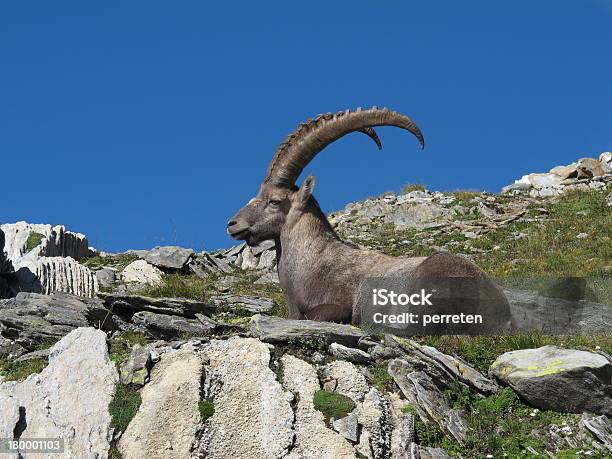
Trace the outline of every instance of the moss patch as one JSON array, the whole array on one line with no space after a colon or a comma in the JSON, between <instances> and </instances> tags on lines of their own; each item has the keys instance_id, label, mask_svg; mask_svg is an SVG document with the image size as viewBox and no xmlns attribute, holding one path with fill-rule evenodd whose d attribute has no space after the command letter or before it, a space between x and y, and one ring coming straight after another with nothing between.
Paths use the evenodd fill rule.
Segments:
<instances>
[{"instance_id":1,"label":"moss patch","mask_svg":"<svg viewBox=\"0 0 612 459\"><path fill-rule=\"evenodd\" d=\"M328 421L332 418L339 419L348 415L355 407L355 403L350 398L340 394L323 390L319 390L314 395L313 400L313 404L316 409L322 412Z\"/></svg>"},{"instance_id":2,"label":"moss patch","mask_svg":"<svg viewBox=\"0 0 612 459\"><path fill-rule=\"evenodd\" d=\"M28 252L40 245L40 244L45 236L42 234L35 232L31 232L33 233L30 233L26 241L25 249L27 253Z\"/></svg>"},{"instance_id":3,"label":"moss patch","mask_svg":"<svg viewBox=\"0 0 612 459\"><path fill-rule=\"evenodd\" d=\"M201 400L198 404L199 413L200 413L202 420L206 420L211 417L212 417L215 411L214 404L213 400L208 399L204 399L206 400Z\"/></svg>"},{"instance_id":4,"label":"moss patch","mask_svg":"<svg viewBox=\"0 0 612 459\"><path fill-rule=\"evenodd\" d=\"M109 405L109 412L112 418L110 426L124 432L125 430L137 412L142 402L140 394L136 388L119 384L114 395L114 396Z\"/></svg>"}]
</instances>

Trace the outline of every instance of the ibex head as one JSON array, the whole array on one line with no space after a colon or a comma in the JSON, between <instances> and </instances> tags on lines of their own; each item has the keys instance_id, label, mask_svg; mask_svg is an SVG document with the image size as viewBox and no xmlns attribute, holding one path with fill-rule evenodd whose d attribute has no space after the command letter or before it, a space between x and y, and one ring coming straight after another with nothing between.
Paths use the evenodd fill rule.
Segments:
<instances>
[{"instance_id":1,"label":"ibex head","mask_svg":"<svg viewBox=\"0 0 612 459\"><path fill-rule=\"evenodd\" d=\"M299 126L297 130L290 134L277 150L257 195L228 222L228 233L235 239L245 240L249 245L256 245L265 240L279 238L282 228L299 220L299 216L311 205L317 205L312 197L315 181L314 176L309 176L299 189L294 184L308 163L329 144L351 132L359 131L369 136L381 150L382 145L373 127L386 125L399 127L407 130L415 135L424 148L424 137L415 123L407 117L384 108L373 107L372 109L340 112L321 115Z\"/></svg>"}]
</instances>

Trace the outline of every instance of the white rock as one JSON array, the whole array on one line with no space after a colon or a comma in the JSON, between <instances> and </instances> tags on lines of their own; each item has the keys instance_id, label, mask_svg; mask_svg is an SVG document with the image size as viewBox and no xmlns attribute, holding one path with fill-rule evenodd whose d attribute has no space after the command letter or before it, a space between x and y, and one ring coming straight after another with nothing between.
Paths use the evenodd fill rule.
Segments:
<instances>
[{"instance_id":1,"label":"white rock","mask_svg":"<svg viewBox=\"0 0 612 459\"><path fill-rule=\"evenodd\" d=\"M94 273L87 267L79 263L71 257L39 257L29 253L13 262L16 274L21 291L40 293L47 295L56 292L62 292L84 297L94 297L98 290L98 282Z\"/></svg>"},{"instance_id":2,"label":"white rock","mask_svg":"<svg viewBox=\"0 0 612 459\"><path fill-rule=\"evenodd\" d=\"M318 458L325 459L348 458L352 459L356 456L354 449L348 441L339 434L329 429L325 424L323 414L315 409L313 403L314 393L321 389L315 368L308 363L289 354L285 354L282 358L283 372L283 386L299 396L295 413L296 418L294 427L296 435L295 446L287 457L292 459L303 458Z\"/></svg>"},{"instance_id":3,"label":"white rock","mask_svg":"<svg viewBox=\"0 0 612 459\"><path fill-rule=\"evenodd\" d=\"M241 253L242 257L241 268L245 270L256 269L259 263L259 259L253 254L252 248L247 246Z\"/></svg>"},{"instance_id":4,"label":"white rock","mask_svg":"<svg viewBox=\"0 0 612 459\"><path fill-rule=\"evenodd\" d=\"M155 285L161 283L163 274L162 271L144 260L136 260L125 267L121 274L122 281L126 283L138 283L151 285Z\"/></svg>"},{"instance_id":5,"label":"white rock","mask_svg":"<svg viewBox=\"0 0 612 459\"><path fill-rule=\"evenodd\" d=\"M599 157L599 161L600 161L603 169L606 174L612 174L612 152L603 152Z\"/></svg>"},{"instance_id":6,"label":"white rock","mask_svg":"<svg viewBox=\"0 0 612 459\"><path fill-rule=\"evenodd\" d=\"M255 339L234 337L223 341L214 340L204 350L210 361L210 371L207 371L207 381L213 379L219 381L220 389L214 396L215 414L210 418L208 458L242 458L246 459L283 457L290 449L293 439L292 427L294 416L290 405L291 393L284 391L269 366L270 352L267 345Z\"/></svg>"},{"instance_id":7,"label":"white rock","mask_svg":"<svg viewBox=\"0 0 612 459\"><path fill-rule=\"evenodd\" d=\"M270 250L266 250L261 253L257 267L257 269L272 269L276 262L276 253L274 249Z\"/></svg>"},{"instance_id":8,"label":"white rock","mask_svg":"<svg viewBox=\"0 0 612 459\"><path fill-rule=\"evenodd\" d=\"M342 360L335 360L326 365L321 369L321 373L324 379L332 379L337 381L335 392L348 397L357 402L363 401L365 395L369 390L369 386L365 377L356 366L349 362Z\"/></svg>"},{"instance_id":9,"label":"white rock","mask_svg":"<svg viewBox=\"0 0 612 459\"><path fill-rule=\"evenodd\" d=\"M124 459L139 459L143 458L158 459L178 459L189 458L192 445L195 441L200 419L198 408L202 370L202 361L200 356L189 348L164 353L160 362L153 367L150 381L141 391L142 404L119 441L118 448Z\"/></svg>"},{"instance_id":10,"label":"white rock","mask_svg":"<svg viewBox=\"0 0 612 459\"><path fill-rule=\"evenodd\" d=\"M0 419L0 435L10 438L20 415L15 418L15 404L21 407L27 425L19 438L64 438L65 457L78 458L103 459L107 458L111 440L110 417L108 406L113 396L118 377L115 365L109 360L105 332L92 328L78 328L69 333L50 349L48 366L39 374L30 375L25 381L19 383L7 382L0 384L0 408L2 412Z\"/></svg>"},{"instance_id":11,"label":"white rock","mask_svg":"<svg viewBox=\"0 0 612 459\"><path fill-rule=\"evenodd\" d=\"M83 234L66 231L65 227L60 225L56 226L52 226L47 224L32 224L22 221L12 224L6 224L0 225L0 229L4 231L6 238L5 246L9 259L14 260L26 254L26 244L29 236L33 233L37 233L43 236L41 243L27 253L39 256L44 256L53 257L58 256L65 257L69 256L77 260L89 256L89 250L87 238Z\"/></svg>"}]
</instances>

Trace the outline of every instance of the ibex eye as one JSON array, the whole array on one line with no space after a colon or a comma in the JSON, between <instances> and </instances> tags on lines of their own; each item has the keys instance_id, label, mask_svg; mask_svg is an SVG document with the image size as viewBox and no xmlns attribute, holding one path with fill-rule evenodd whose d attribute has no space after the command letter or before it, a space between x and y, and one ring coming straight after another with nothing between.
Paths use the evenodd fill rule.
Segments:
<instances>
[{"instance_id":1,"label":"ibex eye","mask_svg":"<svg viewBox=\"0 0 612 459\"><path fill-rule=\"evenodd\" d=\"M269 202L269 204L277 206L281 204L282 201L280 200L270 199Z\"/></svg>"}]
</instances>

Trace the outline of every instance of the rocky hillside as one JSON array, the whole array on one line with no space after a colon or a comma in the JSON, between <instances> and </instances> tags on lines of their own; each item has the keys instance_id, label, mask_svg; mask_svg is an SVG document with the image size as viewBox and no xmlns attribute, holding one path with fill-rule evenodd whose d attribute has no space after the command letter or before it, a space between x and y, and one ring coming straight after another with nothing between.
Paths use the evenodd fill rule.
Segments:
<instances>
[{"instance_id":1,"label":"rocky hillside","mask_svg":"<svg viewBox=\"0 0 612 459\"><path fill-rule=\"evenodd\" d=\"M407 186L401 193L369 198L330 215L330 220L342 238L395 255L425 255L444 249L473 259L502 284L523 334L490 337L430 336L403 338L353 326L287 319L283 296L278 284L274 243L199 253L180 247L161 247L112 255L89 248L85 236L57 227L21 223L0 225L0 298L0 347L0 438L63 438L66 457L161 458L441 458L611 457L612 451L612 310L610 303L612 184L612 153L603 153L598 160L586 158L543 174L529 174L497 194L464 191L432 192L420 185ZM563 292L555 288L551 277L576 277ZM551 321L551 303L557 312ZM551 291L563 297L551 299Z\"/></svg>"}]
</instances>

